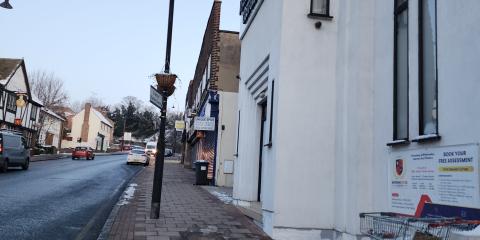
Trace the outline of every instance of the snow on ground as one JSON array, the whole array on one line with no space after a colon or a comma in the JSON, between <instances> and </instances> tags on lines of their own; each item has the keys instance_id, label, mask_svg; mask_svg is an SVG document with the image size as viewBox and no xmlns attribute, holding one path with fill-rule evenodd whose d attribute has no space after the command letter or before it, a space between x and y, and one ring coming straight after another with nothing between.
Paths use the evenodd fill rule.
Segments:
<instances>
[{"instance_id":1,"label":"snow on ground","mask_svg":"<svg viewBox=\"0 0 480 240\"><path fill-rule=\"evenodd\" d=\"M133 183L128 186L128 187L124 192L124 193L121 198L118 204L116 204L120 206L129 204L129 200L131 200L134 196L134 195L136 188L138 185L134 183Z\"/></svg>"}]
</instances>

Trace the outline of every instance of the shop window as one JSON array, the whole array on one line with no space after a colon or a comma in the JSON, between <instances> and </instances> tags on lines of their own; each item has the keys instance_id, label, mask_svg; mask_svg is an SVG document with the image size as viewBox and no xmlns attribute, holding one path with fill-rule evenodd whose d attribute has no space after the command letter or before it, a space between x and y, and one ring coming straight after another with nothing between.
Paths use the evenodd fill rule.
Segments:
<instances>
[{"instance_id":1,"label":"shop window","mask_svg":"<svg viewBox=\"0 0 480 240\"><path fill-rule=\"evenodd\" d=\"M419 125L420 135L438 135L438 118L437 107L438 101L437 92L437 56L436 5L436 0L421 0L419 3Z\"/></svg>"}]
</instances>

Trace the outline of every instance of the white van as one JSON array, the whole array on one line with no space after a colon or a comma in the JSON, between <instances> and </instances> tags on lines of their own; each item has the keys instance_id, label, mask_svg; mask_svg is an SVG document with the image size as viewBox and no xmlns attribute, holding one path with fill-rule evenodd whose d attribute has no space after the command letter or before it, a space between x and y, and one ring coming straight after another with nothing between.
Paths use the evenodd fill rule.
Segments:
<instances>
[{"instance_id":1,"label":"white van","mask_svg":"<svg viewBox=\"0 0 480 240\"><path fill-rule=\"evenodd\" d=\"M150 156L155 156L156 152L156 148L157 142L147 142L145 150L145 153Z\"/></svg>"}]
</instances>

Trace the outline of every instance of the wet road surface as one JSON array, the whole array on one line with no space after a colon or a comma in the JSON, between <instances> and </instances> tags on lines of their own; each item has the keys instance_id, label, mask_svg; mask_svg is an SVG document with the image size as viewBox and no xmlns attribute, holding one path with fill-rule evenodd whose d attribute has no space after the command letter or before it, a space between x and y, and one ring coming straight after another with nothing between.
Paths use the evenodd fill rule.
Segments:
<instances>
[{"instance_id":1,"label":"wet road surface","mask_svg":"<svg viewBox=\"0 0 480 240\"><path fill-rule=\"evenodd\" d=\"M113 207L129 181L144 166L136 166L126 165L126 155L116 155L112 156L97 156L93 161L65 159L30 163L30 170L25 171L11 167L7 173L0 173L0 239L96 239Z\"/></svg>"}]
</instances>

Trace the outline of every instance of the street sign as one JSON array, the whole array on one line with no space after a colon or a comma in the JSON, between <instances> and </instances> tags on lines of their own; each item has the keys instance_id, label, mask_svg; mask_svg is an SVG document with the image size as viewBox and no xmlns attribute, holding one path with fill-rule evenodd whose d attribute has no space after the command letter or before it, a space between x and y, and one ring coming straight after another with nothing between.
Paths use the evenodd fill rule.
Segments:
<instances>
[{"instance_id":1,"label":"street sign","mask_svg":"<svg viewBox=\"0 0 480 240\"><path fill-rule=\"evenodd\" d=\"M194 130L207 131L215 131L215 118L213 117L195 117L194 124Z\"/></svg>"},{"instance_id":2,"label":"street sign","mask_svg":"<svg viewBox=\"0 0 480 240\"><path fill-rule=\"evenodd\" d=\"M130 132L125 132L123 138L124 141L131 141L132 139L132 133Z\"/></svg>"},{"instance_id":3,"label":"street sign","mask_svg":"<svg viewBox=\"0 0 480 240\"><path fill-rule=\"evenodd\" d=\"M163 101L163 96L159 93L155 87L151 86L150 91L150 102L154 105L161 109L162 109Z\"/></svg>"},{"instance_id":4,"label":"street sign","mask_svg":"<svg viewBox=\"0 0 480 240\"><path fill-rule=\"evenodd\" d=\"M175 127L176 131L183 131L185 128L185 121L175 121Z\"/></svg>"}]
</instances>

